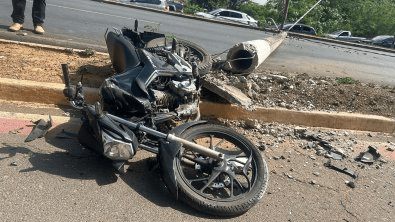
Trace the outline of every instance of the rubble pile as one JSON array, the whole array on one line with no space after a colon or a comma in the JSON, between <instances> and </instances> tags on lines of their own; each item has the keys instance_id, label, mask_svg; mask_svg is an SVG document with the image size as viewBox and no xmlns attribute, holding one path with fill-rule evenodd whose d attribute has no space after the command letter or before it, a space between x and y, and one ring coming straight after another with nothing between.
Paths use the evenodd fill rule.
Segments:
<instances>
[{"instance_id":1,"label":"rubble pile","mask_svg":"<svg viewBox=\"0 0 395 222\"><path fill-rule=\"evenodd\" d=\"M255 73L247 75L239 75L229 74L221 70L216 70L203 77L207 82L211 82L220 85L229 85L239 89L252 100L254 105L264 107L277 107L295 110L306 111L315 110L319 111L340 112L348 112L378 115L389 117L395 117L395 88L387 85L383 85L367 84L351 80L351 84L343 79L338 79L327 77L312 77L307 74L296 74L265 72L266 73Z\"/></svg>"}]
</instances>

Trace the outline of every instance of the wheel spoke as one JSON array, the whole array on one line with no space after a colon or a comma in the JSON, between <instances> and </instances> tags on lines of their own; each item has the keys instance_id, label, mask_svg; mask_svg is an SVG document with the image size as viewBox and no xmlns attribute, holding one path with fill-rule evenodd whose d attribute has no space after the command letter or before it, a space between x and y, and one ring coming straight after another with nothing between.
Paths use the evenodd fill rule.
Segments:
<instances>
[{"instance_id":1,"label":"wheel spoke","mask_svg":"<svg viewBox=\"0 0 395 222\"><path fill-rule=\"evenodd\" d=\"M214 149L213 144L213 137L215 136L211 135L210 136L210 144L209 148L212 149Z\"/></svg>"},{"instance_id":2,"label":"wheel spoke","mask_svg":"<svg viewBox=\"0 0 395 222\"><path fill-rule=\"evenodd\" d=\"M195 179L192 179L188 180L190 183L194 182L198 182L208 180L208 178L199 178Z\"/></svg>"},{"instance_id":3,"label":"wheel spoke","mask_svg":"<svg viewBox=\"0 0 395 222\"><path fill-rule=\"evenodd\" d=\"M219 176L221 172L219 171L213 170L213 171L209 178L208 179L207 183L204 187L200 189L200 192L204 192L205 189Z\"/></svg>"},{"instance_id":4,"label":"wheel spoke","mask_svg":"<svg viewBox=\"0 0 395 222\"><path fill-rule=\"evenodd\" d=\"M252 154L251 154L244 166L243 170L244 176L247 176L247 171L249 168L251 164L252 160Z\"/></svg>"},{"instance_id":5,"label":"wheel spoke","mask_svg":"<svg viewBox=\"0 0 395 222\"><path fill-rule=\"evenodd\" d=\"M217 143L214 147L214 151L215 149L216 148L223 144L223 143L227 140L223 139Z\"/></svg>"},{"instance_id":6,"label":"wheel spoke","mask_svg":"<svg viewBox=\"0 0 395 222\"><path fill-rule=\"evenodd\" d=\"M246 188L246 187L242 185L242 183L238 180L237 179L233 173L232 174L228 174L236 184L240 187L243 192L244 192L248 189L249 190L250 188L250 183L248 179L247 177L247 179L249 186L249 187Z\"/></svg>"},{"instance_id":7,"label":"wheel spoke","mask_svg":"<svg viewBox=\"0 0 395 222\"><path fill-rule=\"evenodd\" d=\"M194 152L190 150L185 150L185 153L184 154L189 154L189 152L194 156L197 158L198 157L195 152ZM185 155L183 155L183 156L184 156Z\"/></svg>"},{"instance_id":8,"label":"wheel spoke","mask_svg":"<svg viewBox=\"0 0 395 222\"><path fill-rule=\"evenodd\" d=\"M234 183L233 185L234 180L233 177L229 176L230 177L231 189L230 193L231 193L230 197L234 197Z\"/></svg>"}]
</instances>

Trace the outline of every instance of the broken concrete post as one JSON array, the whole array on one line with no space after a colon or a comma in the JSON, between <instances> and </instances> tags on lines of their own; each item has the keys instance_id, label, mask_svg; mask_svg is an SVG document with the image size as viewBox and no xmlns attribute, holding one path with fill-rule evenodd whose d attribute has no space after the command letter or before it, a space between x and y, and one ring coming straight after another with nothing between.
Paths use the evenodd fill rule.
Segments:
<instances>
[{"instance_id":1,"label":"broken concrete post","mask_svg":"<svg viewBox=\"0 0 395 222\"><path fill-rule=\"evenodd\" d=\"M225 64L224 69L229 71L233 73L251 73L280 45L287 36L287 32L282 32L275 36L260 40L255 40L239 43L234 46L229 50Z\"/></svg>"}]
</instances>

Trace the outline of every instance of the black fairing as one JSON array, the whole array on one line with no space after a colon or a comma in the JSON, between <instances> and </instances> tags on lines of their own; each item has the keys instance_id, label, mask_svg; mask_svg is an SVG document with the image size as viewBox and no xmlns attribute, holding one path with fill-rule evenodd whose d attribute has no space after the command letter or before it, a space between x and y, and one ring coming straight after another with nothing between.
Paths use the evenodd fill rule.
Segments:
<instances>
[{"instance_id":1,"label":"black fairing","mask_svg":"<svg viewBox=\"0 0 395 222\"><path fill-rule=\"evenodd\" d=\"M149 90L149 86L152 81L161 76L173 77L177 77L179 74L178 70L173 66L164 61L154 54L148 52L143 49L137 49L136 51L139 55L139 65L134 67L130 66L129 68L118 74L105 80L101 88L100 93L104 109L112 114L124 116L133 116L141 117L150 112L151 108L151 103L154 99L150 97ZM128 67L128 65L122 65L122 67ZM111 31L108 35L113 35ZM126 62L122 60L121 62Z\"/></svg>"},{"instance_id":2,"label":"black fairing","mask_svg":"<svg viewBox=\"0 0 395 222\"><path fill-rule=\"evenodd\" d=\"M129 38L132 43L133 43L135 47L140 48L144 48L146 43L156 38L164 38L165 36L164 34L155 32L149 32L145 31L142 33L140 33L128 28L124 28L122 29L122 33L125 37Z\"/></svg>"},{"instance_id":3,"label":"black fairing","mask_svg":"<svg viewBox=\"0 0 395 222\"><path fill-rule=\"evenodd\" d=\"M84 109L85 114L82 125L80 129L78 138L80 143L84 146L101 154L105 153L104 152L103 148L102 136L102 132L105 132L112 137L119 140L126 142L132 143L135 150L138 146L138 142L136 137L134 133L127 127L115 122L105 115L98 117L93 106L89 106Z\"/></svg>"},{"instance_id":4,"label":"black fairing","mask_svg":"<svg viewBox=\"0 0 395 222\"><path fill-rule=\"evenodd\" d=\"M117 73L121 73L129 69L134 68L140 64L140 59L137 51L133 44L129 41L121 34L117 34L113 32L108 32L106 36L106 41L108 52L114 68Z\"/></svg>"}]
</instances>

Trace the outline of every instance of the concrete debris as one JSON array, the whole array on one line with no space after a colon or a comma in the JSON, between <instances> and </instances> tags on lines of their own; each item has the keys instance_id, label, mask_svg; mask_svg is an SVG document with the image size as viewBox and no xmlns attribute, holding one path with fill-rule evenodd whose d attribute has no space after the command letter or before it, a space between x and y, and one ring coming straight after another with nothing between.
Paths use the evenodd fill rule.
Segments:
<instances>
[{"instance_id":1,"label":"concrete debris","mask_svg":"<svg viewBox=\"0 0 395 222\"><path fill-rule=\"evenodd\" d=\"M259 150L264 151L267 149L267 145L263 143L259 144L258 143L257 147Z\"/></svg>"},{"instance_id":2,"label":"concrete debris","mask_svg":"<svg viewBox=\"0 0 395 222\"><path fill-rule=\"evenodd\" d=\"M343 156L339 154L334 152L330 152L330 154L329 152L330 158L337 160L339 160L343 159Z\"/></svg>"},{"instance_id":3,"label":"concrete debris","mask_svg":"<svg viewBox=\"0 0 395 222\"><path fill-rule=\"evenodd\" d=\"M261 128L261 124L255 119L249 119L245 121L246 127L252 129L259 129Z\"/></svg>"},{"instance_id":4,"label":"concrete debris","mask_svg":"<svg viewBox=\"0 0 395 222\"><path fill-rule=\"evenodd\" d=\"M203 85L205 88L221 97L231 103L237 104L246 107L248 107L252 105L252 100L248 97L240 90L237 88L233 86L220 83L218 84L214 81L208 81L207 79L203 79Z\"/></svg>"},{"instance_id":5,"label":"concrete debris","mask_svg":"<svg viewBox=\"0 0 395 222\"><path fill-rule=\"evenodd\" d=\"M354 182L350 181L345 181L346 185L349 186L349 187L354 189L356 187Z\"/></svg>"},{"instance_id":6,"label":"concrete debris","mask_svg":"<svg viewBox=\"0 0 395 222\"><path fill-rule=\"evenodd\" d=\"M346 155L344 150L340 148L336 148L331 145L327 140L322 139L322 136L311 132L298 130L299 131L295 131L295 136L299 137L299 138L313 141L308 142L306 148L313 149L315 149L318 156L324 156L327 158L331 158L336 160L340 160L344 158ZM334 136L333 134L330 135Z\"/></svg>"},{"instance_id":7,"label":"concrete debris","mask_svg":"<svg viewBox=\"0 0 395 222\"><path fill-rule=\"evenodd\" d=\"M269 77L273 80L279 83L283 83L289 80L288 79L288 78L284 76L278 75L268 74L267 77Z\"/></svg>"}]
</instances>

